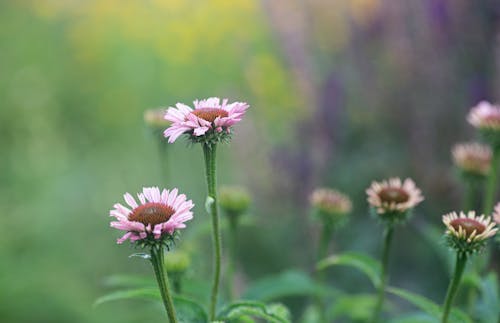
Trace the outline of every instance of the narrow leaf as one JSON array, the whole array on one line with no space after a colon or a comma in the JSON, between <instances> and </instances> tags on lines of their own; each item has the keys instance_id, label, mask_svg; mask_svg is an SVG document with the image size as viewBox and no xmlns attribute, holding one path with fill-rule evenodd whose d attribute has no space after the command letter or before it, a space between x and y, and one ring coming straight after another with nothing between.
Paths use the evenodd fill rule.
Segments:
<instances>
[{"instance_id":1,"label":"narrow leaf","mask_svg":"<svg viewBox=\"0 0 500 323\"><path fill-rule=\"evenodd\" d=\"M291 322L289 310L281 304L273 304L267 305L263 303L252 301L238 301L227 306L222 310L218 316L218 320L232 322L230 321L249 316L266 320L266 322L275 323L289 323Z\"/></svg>"},{"instance_id":2,"label":"narrow leaf","mask_svg":"<svg viewBox=\"0 0 500 323\"><path fill-rule=\"evenodd\" d=\"M315 282L308 274L301 271L294 270L290 270L278 274L265 277L258 280L251 284L243 294L244 299L267 301L273 300L285 297L298 296L323 295L333 291L332 290Z\"/></svg>"},{"instance_id":3,"label":"narrow leaf","mask_svg":"<svg viewBox=\"0 0 500 323\"><path fill-rule=\"evenodd\" d=\"M376 260L364 254L352 252L349 252L338 255L334 255L324 259L320 261L317 265L317 270L323 270L329 267L334 266L348 266L353 267L359 270L368 276L375 288L377 288L380 284L380 277L381 267L380 263Z\"/></svg>"},{"instance_id":4,"label":"narrow leaf","mask_svg":"<svg viewBox=\"0 0 500 323\"><path fill-rule=\"evenodd\" d=\"M151 287L151 288L156 286L156 282L151 277L147 276L131 275L121 274L118 274L107 277L104 281L104 284L109 287L120 288L138 288Z\"/></svg>"},{"instance_id":5,"label":"narrow leaf","mask_svg":"<svg viewBox=\"0 0 500 323\"><path fill-rule=\"evenodd\" d=\"M122 300L135 299L158 300L162 300L158 289L156 288L140 288L142 289L119 290L100 297L94 302L94 307L101 305L108 302Z\"/></svg>"},{"instance_id":6,"label":"narrow leaf","mask_svg":"<svg viewBox=\"0 0 500 323\"><path fill-rule=\"evenodd\" d=\"M438 317L441 315L441 311L440 306L436 304L430 300L420 295L412 293L408 291L402 289L396 288L388 288L387 291L402 298L406 300L426 313L434 317Z\"/></svg>"},{"instance_id":7,"label":"narrow leaf","mask_svg":"<svg viewBox=\"0 0 500 323\"><path fill-rule=\"evenodd\" d=\"M173 299L176 312L179 323L208 323L208 317L205 311L201 305L194 301L190 299L184 297L178 296L174 296Z\"/></svg>"},{"instance_id":8,"label":"narrow leaf","mask_svg":"<svg viewBox=\"0 0 500 323\"><path fill-rule=\"evenodd\" d=\"M137 257L147 260L151 259L151 256L149 254L145 253L135 253L130 255L129 254L129 258Z\"/></svg>"},{"instance_id":9,"label":"narrow leaf","mask_svg":"<svg viewBox=\"0 0 500 323\"><path fill-rule=\"evenodd\" d=\"M387 291L400 297L406 300L420 309L426 313L436 318L441 318L442 313L441 311L441 307L432 301L422 296L402 289L394 288L388 288ZM458 309L453 308L450 314L450 322L459 323L472 323L472 320L464 313Z\"/></svg>"}]
</instances>

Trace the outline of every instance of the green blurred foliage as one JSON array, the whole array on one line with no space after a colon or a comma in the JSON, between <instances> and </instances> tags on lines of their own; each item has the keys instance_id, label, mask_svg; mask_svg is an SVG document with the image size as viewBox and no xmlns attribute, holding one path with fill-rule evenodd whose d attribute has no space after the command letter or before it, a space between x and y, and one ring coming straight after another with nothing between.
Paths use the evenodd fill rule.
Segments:
<instances>
[{"instance_id":1,"label":"green blurred foliage","mask_svg":"<svg viewBox=\"0 0 500 323\"><path fill-rule=\"evenodd\" d=\"M498 97L494 53L494 0L475 2L462 0L451 3L439 0L399 2L378 0L332 1L180 0L22 0L0 1L0 260L0 322L161 322L162 308L156 304L134 301L118 302L92 309L95 299L109 291L105 278L114 274L151 275L148 263L127 256L138 251L127 245L115 245L119 233L109 228L108 211L124 192L136 193L143 186L176 186L196 203L195 218L183 233L179 247L194 255L188 278L193 282L205 282L211 271L209 221L203 207L205 190L201 148L181 142L167 147L143 123L144 110L216 95L250 103L251 109L236 129L232 144L219 149L219 183L248 186L254 198L251 209L256 222L241 228L239 252L240 285L290 267L312 271L317 230L308 223L307 197L314 186L333 186L349 194L354 202L353 221L336 235L332 251L355 250L377 255L381 229L367 216L364 190L372 180L392 176L413 176L427 198L409 225L396 232L391 281L396 286L412 289L438 301L444 295L448 274L442 250L438 249L439 215L459 205L460 187L449 170L449 145L472 135L463 118L468 107L479 99ZM359 274L340 268L328 270L331 281L348 292L371 293L370 283L360 286ZM291 300L292 317L298 318L306 300Z\"/></svg>"}]
</instances>

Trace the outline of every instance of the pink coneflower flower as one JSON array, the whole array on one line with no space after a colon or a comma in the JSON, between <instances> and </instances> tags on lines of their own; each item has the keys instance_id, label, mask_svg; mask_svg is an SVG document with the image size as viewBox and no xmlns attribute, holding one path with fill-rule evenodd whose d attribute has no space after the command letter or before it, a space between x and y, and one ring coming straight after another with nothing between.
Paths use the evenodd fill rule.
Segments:
<instances>
[{"instance_id":1,"label":"pink coneflower flower","mask_svg":"<svg viewBox=\"0 0 500 323\"><path fill-rule=\"evenodd\" d=\"M495 235L498 229L490 216L476 216L475 211L470 211L466 214L461 211L459 215L454 211L443 216L442 220L447 228L446 235L449 245L460 252L469 253L479 251L484 245L487 239Z\"/></svg>"},{"instance_id":2,"label":"pink coneflower flower","mask_svg":"<svg viewBox=\"0 0 500 323\"><path fill-rule=\"evenodd\" d=\"M127 232L116 242L120 244L129 239L133 242L138 241L146 244L172 237L175 231L179 229L186 228L184 222L192 219L194 214L190 211L194 205L191 200L187 200L185 194L178 194L178 189L160 191L159 187L152 187L148 188L143 188L143 192L138 194L139 204L131 194L127 193L124 195L124 199L130 208L118 203L114 205L114 209L110 211L110 216L116 217L117 221L111 222L110 226Z\"/></svg>"},{"instance_id":3,"label":"pink coneflower flower","mask_svg":"<svg viewBox=\"0 0 500 323\"><path fill-rule=\"evenodd\" d=\"M398 178L393 178L380 182L372 182L371 186L366 191L368 196L367 200L371 207L375 210L377 214L383 218L387 217L391 220L398 218L405 217L408 211L412 209L422 201L424 200L420 190L411 179L407 178L403 182Z\"/></svg>"},{"instance_id":4,"label":"pink coneflower flower","mask_svg":"<svg viewBox=\"0 0 500 323\"><path fill-rule=\"evenodd\" d=\"M352 208L352 204L349 198L345 195L335 190L327 188L318 188L313 191L309 199L312 206L322 212L329 214L336 214L336 215L349 213Z\"/></svg>"},{"instance_id":5,"label":"pink coneflower flower","mask_svg":"<svg viewBox=\"0 0 500 323\"><path fill-rule=\"evenodd\" d=\"M310 203L313 209L313 215L322 221L323 225L329 226L333 228L341 226L346 222L348 213L350 213L352 209L352 204L349 197L335 190L328 188L318 188L312 192L309 198Z\"/></svg>"},{"instance_id":6,"label":"pink coneflower flower","mask_svg":"<svg viewBox=\"0 0 500 323\"><path fill-rule=\"evenodd\" d=\"M495 206L494 210L493 217L496 222L500 225L500 203L499 203Z\"/></svg>"},{"instance_id":7,"label":"pink coneflower flower","mask_svg":"<svg viewBox=\"0 0 500 323\"><path fill-rule=\"evenodd\" d=\"M490 147L482 144L471 142L473 143L465 143L457 144L453 147L452 152L453 160L455 164L458 168L466 173L476 175L483 176L487 176L489 173L491 165L492 153Z\"/></svg>"},{"instance_id":8,"label":"pink coneflower flower","mask_svg":"<svg viewBox=\"0 0 500 323\"><path fill-rule=\"evenodd\" d=\"M199 101L194 101L194 109L181 103L177 103L175 108L169 107L165 116L165 119L172 122L171 126L164 131L164 136L168 138L168 143L173 143L181 134L188 134L196 141L203 141L202 136L208 137L212 140L218 141L226 135L230 133L230 127L240 121L249 105L243 102L237 102L229 103L226 98L221 103L219 98L215 97Z\"/></svg>"},{"instance_id":9,"label":"pink coneflower flower","mask_svg":"<svg viewBox=\"0 0 500 323\"><path fill-rule=\"evenodd\" d=\"M487 130L492 130L496 131L500 130L500 106L492 104L486 101L481 101L478 105L472 108L467 117L468 122L477 128Z\"/></svg>"}]
</instances>

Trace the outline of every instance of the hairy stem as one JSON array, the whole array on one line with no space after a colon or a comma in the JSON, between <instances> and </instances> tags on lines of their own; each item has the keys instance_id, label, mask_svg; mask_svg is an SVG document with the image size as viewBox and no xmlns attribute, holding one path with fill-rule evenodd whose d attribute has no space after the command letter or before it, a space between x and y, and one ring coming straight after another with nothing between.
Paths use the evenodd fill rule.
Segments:
<instances>
[{"instance_id":1,"label":"hairy stem","mask_svg":"<svg viewBox=\"0 0 500 323\"><path fill-rule=\"evenodd\" d=\"M222 251L221 242L221 235L219 223L219 218L217 200L216 177L216 144L204 143L203 148L205 162L207 186L208 186L208 197L212 199L208 206L212 219L212 227L213 231L212 234L214 254L214 268L213 279L209 312L210 320L215 320L215 315L220 282L221 262L221 255Z\"/></svg>"},{"instance_id":2,"label":"hairy stem","mask_svg":"<svg viewBox=\"0 0 500 323\"><path fill-rule=\"evenodd\" d=\"M159 245L151 247L151 260L162 298L164 306L167 312L168 318L170 323L178 323L176 316L172 297L170 293L169 286L168 278L164 266L164 257L163 246Z\"/></svg>"},{"instance_id":3,"label":"hairy stem","mask_svg":"<svg viewBox=\"0 0 500 323\"><path fill-rule=\"evenodd\" d=\"M238 222L237 215L234 214L230 216L229 223L229 256L227 274L227 289L228 296L230 300L234 300L235 296L234 285L234 275L236 270L237 254L237 233Z\"/></svg>"},{"instance_id":4,"label":"hairy stem","mask_svg":"<svg viewBox=\"0 0 500 323\"><path fill-rule=\"evenodd\" d=\"M384 302L385 296L385 289L387 284L388 278L388 271L389 251L392 240L393 234L394 229L392 223L386 227L384 235L384 240L382 256L382 266L381 279L379 288L378 292L378 296L373 315L372 319L372 323L376 323L378 320L382 310Z\"/></svg>"},{"instance_id":5,"label":"hairy stem","mask_svg":"<svg viewBox=\"0 0 500 323\"><path fill-rule=\"evenodd\" d=\"M319 262L327 256L329 243L330 243L333 230L332 226L324 223L322 225L320 237L318 245L317 261ZM325 300L318 294L315 298L317 306L318 306L320 314L320 322L327 323L326 308ZM316 282L322 285L325 281L324 271L316 271Z\"/></svg>"},{"instance_id":6,"label":"hairy stem","mask_svg":"<svg viewBox=\"0 0 500 323\"><path fill-rule=\"evenodd\" d=\"M448 318L453 302L455 296L459 286L462 275L463 274L467 259L467 255L458 251L456 261L455 270L446 295L445 300L443 307L443 314L441 322L446 323L448 322Z\"/></svg>"}]
</instances>

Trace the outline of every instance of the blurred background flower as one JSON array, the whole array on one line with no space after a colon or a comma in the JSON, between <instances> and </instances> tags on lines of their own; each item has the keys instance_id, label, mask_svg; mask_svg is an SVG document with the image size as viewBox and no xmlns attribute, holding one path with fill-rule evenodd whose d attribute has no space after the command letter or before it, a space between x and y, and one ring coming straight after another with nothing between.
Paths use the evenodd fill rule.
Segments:
<instances>
[{"instance_id":1,"label":"blurred background flower","mask_svg":"<svg viewBox=\"0 0 500 323\"><path fill-rule=\"evenodd\" d=\"M431 227L440 225L440 214L459 207L462 192L453 174L448 151L454 142L472 138L474 130L464 119L470 107L482 100L499 102L500 10L496 0L473 1L415 0L400 2L385 0L328 1L324 0L244 0L233 2L222 0L93 0L85 1L25 0L0 2L0 208L1 214L0 317L6 322L157 322L160 309L146 302L129 307L117 303L90 310L91 304L104 291L103 278L124 268L131 273L150 273L147 265L125 257L133 251L115 245L113 233L104 214L119 192L142 186L176 186L196 203L195 213L204 214L203 161L198 149L186 149L183 144L169 146L170 173L166 182L161 175L156 144L143 124L144 110L214 96L247 101L252 107L234 134L231 147L220 146L219 182L243 184L253 193L256 228L242 226L239 247L248 281L292 267L311 268L314 260L312 228L298 224L307 222L309 192L316 186L340 187L353 199L352 227L336 236L335 250L363 250L377 256L377 242L382 230L366 217L365 189L373 179L399 175L415 178L427 198L410 225L400 229L404 238L392 251L398 267L391 269L391 283L440 300L446 287L448 268L445 259L439 267L434 260L439 254ZM201 216L193 220L182 241L199 240L191 267L198 277L210 277L210 237L202 230L209 218ZM341 268L335 270L337 286L346 290L364 291L358 275ZM294 311L300 310L303 299L286 299Z\"/></svg>"}]
</instances>

